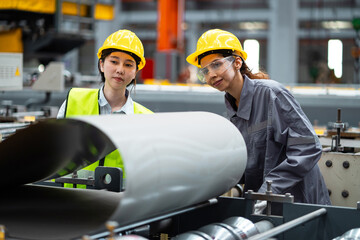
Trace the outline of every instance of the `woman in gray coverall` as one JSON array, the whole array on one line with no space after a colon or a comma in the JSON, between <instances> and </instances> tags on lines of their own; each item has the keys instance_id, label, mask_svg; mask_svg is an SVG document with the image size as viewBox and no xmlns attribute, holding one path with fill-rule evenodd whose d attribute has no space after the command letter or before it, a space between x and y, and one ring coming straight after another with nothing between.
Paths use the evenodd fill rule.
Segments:
<instances>
[{"instance_id":1,"label":"woman in gray coverall","mask_svg":"<svg viewBox=\"0 0 360 240\"><path fill-rule=\"evenodd\" d=\"M317 164L322 154L322 149L319 141L311 124L298 103L292 95L284 86L277 82L269 79L268 75L262 72L252 74L245 62L247 55L243 50L238 38L229 32L218 29L213 29L206 32L199 38L196 51L186 58L189 63L200 68L198 74L199 80L225 93L225 102L229 119L240 131L247 145L248 160L244 176L245 184L244 191L251 190L264 193L266 189L266 180L272 180L272 193L281 194L289 193L294 195L295 202L329 205L331 204L327 188ZM261 213L266 207L266 201L257 201L254 208L256 213Z\"/></svg>"}]
</instances>

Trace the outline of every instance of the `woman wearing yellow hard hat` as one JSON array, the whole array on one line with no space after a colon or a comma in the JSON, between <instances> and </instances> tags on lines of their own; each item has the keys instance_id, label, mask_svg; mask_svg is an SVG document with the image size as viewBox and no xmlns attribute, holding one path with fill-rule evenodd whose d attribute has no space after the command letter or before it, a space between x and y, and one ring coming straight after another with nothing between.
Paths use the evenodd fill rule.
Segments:
<instances>
[{"instance_id":1,"label":"woman wearing yellow hard hat","mask_svg":"<svg viewBox=\"0 0 360 240\"><path fill-rule=\"evenodd\" d=\"M98 51L98 68L103 84L100 89L78 88L72 88L69 92L67 98L59 109L58 118L82 115L124 114L146 114L153 112L132 100L130 93L126 86L136 83L135 77L138 71L142 69L145 65L144 50L141 40L132 32L128 30L119 30L109 35ZM123 163L119 152L116 150L109 154L103 159L85 168L78 172L79 177L88 177L94 175L94 170L98 165L123 168Z\"/></svg>"},{"instance_id":2,"label":"woman wearing yellow hard hat","mask_svg":"<svg viewBox=\"0 0 360 240\"><path fill-rule=\"evenodd\" d=\"M311 124L298 103L292 95L284 86L277 82L269 79L268 75L264 72L252 73L246 64L247 54L243 49L239 40L236 36L229 32L218 29L212 29L202 34L198 41L196 51L186 58L189 63L199 68L198 75L199 80L225 93L225 103L229 119L236 126L243 136L247 146L248 158L247 166L243 177L244 191L251 190L265 193L267 189L267 180L272 182L271 189L273 193L278 194L292 193L296 202L319 204L331 204L328 191L317 163L321 157L322 149L317 136ZM266 207L266 201L257 201L254 208L256 213L261 213ZM279 212L281 208L271 207L275 211Z\"/></svg>"}]
</instances>

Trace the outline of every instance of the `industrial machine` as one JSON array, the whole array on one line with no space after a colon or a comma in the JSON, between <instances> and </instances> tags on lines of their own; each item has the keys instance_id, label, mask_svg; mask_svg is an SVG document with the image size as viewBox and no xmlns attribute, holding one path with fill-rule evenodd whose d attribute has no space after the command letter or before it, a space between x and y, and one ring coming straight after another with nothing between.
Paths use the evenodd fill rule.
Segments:
<instances>
[{"instance_id":1,"label":"industrial machine","mask_svg":"<svg viewBox=\"0 0 360 240\"><path fill-rule=\"evenodd\" d=\"M357 203L360 199L360 190L359 192L360 183L358 180L358 174L360 170L360 129L355 127L350 128L348 123L341 120L341 109L337 109L337 115L336 122L329 123L329 125L325 136L320 137L320 141L323 146L324 151L321 158L318 163L329 191L330 197L332 204L337 206L356 207Z\"/></svg>"},{"instance_id":2,"label":"industrial machine","mask_svg":"<svg viewBox=\"0 0 360 240\"><path fill-rule=\"evenodd\" d=\"M162 113L146 115L111 115L79 117L72 119L51 119L32 124L17 132L0 143L0 187L2 194L0 201L0 239L12 240L41 239L172 239L182 240L233 239L346 239L350 236L357 240L360 224L360 202L354 207L325 206L294 203L291 194L279 195L271 193L271 182L268 182L268 191L262 194L249 191L239 198L220 196L237 184L245 169L247 160L245 143L241 135L231 123L219 115L205 112L182 112L180 113ZM54 184L63 184L66 175L71 174L103 157L117 148L124 160L126 176L123 183L119 180L123 177L115 168L97 168L93 178L83 179L72 178L73 183L90 185L89 189L65 188L53 186L46 181L55 178ZM267 212L260 214L253 214L253 205L255 200L268 200ZM282 205L282 214L276 215L270 210L274 203Z\"/></svg>"},{"instance_id":3,"label":"industrial machine","mask_svg":"<svg viewBox=\"0 0 360 240\"><path fill-rule=\"evenodd\" d=\"M48 104L55 91L64 92L64 62L56 62L66 54L90 41L95 39L95 25L98 20L109 21L114 20L114 0L87 0L83 1L51 0L30 0L24 1L10 0L0 3L0 19L1 23L0 36L0 91L7 91L12 97L0 100L0 122L33 122L37 120L56 116L59 105ZM21 91L20 95L26 94L30 87L37 92L32 92L31 96L21 102L23 109L13 99L14 91L23 90L23 86L28 89ZM37 79L38 71L33 69L32 65L25 67L30 61L34 60L47 69ZM48 106L56 106L56 108Z\"/></svg>"},{"instance_id":4,"label":"industrial machine","mask_svg":"<svg viewBox=\"0 0 360 240\"><path fill-rule=\"evenodd\" d=\"M61 62L51 62L33 85L32 89L40 91L45 95L41 98L29 98L25 101L25 105L14 104L12 100L5 99L0 102L0 141L15 133L19 129L23 128L35 122L50 118L55 118L58 111L58 106L51 106L47 105L50 100L53 91L64 91L64 78L63 74L64 70L64 64ZM0 54L0 62L6 62L8 65L0 69L0 90L11 92L13 95L13 91L17 89L22 89L23 85L22 75L23 77L22 64L22 54L11 53L7 54Z\"/></svg>"},{"instance_id":5,"label":"industrial machine","mask_svg":"<svg viewBox=\"0 0 360 240\"><path fill-rule=\"evenodd\" d=\"M24 54L24 59L29 59L36 58L45 65L73 49L83 45L86 41L94 39L94 27L97 20L112 20L114 16L113 6L114 0L94 0L78 1L56 0L30 0L26 1L10 0L0 4L0 19L2 22L2 28L0 31L0 52L20 52Z\"/></svg>"}]
</instances>

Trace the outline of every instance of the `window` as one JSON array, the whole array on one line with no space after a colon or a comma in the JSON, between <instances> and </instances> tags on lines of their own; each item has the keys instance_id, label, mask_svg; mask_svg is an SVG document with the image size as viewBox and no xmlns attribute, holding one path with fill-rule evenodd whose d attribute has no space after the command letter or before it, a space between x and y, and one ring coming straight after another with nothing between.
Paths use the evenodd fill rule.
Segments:
<instances>
[{"instance_id":1,"label":"window","mask_svg":"<svg viewBox=\"0 0 360 240\"><path fill-rule=\"evenodd\" d=\"M246 63L252 72L255 73L259 72L259 52L260 48L259 43L257 40L251 39L247 39L249 40L245 40L244 45L244 50L247 54L248 56L246 62Z\"/></svg>"},{"instance_id":2,"label":"window","mask_svg":"<svg viewBox=\"0 0 360 240\"><path fill-rule=\"evenodd\" d=\"M334 70L334 73L337 78L341 78L342 74L342 70L343 52L343 45L341 40L336 39L332 39L328 41L328 66L329 68Z\"/></svg>"}]
</instances>

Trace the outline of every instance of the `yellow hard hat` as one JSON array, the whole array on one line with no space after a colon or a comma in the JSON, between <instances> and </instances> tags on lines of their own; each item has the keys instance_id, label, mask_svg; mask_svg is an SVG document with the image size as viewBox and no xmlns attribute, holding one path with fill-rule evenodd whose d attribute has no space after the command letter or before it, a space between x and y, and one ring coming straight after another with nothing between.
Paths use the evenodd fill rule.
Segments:
<instances>
[{"instance_id":1,"label":"yellow hard hat","mask_svg":"<svg viewBox=\"0 0 360 240\"><path fill-rule=\"evenodd\" d=\"M138 69L140 70L144 67L146 62L144 56L144 50L143 45L140 39L132 32L128 30L117 30L119 31L113 33L109 36L107 38L99 49L97 55L99 59L101 58L101 54L104 49L116 49L126 51L134 54L138 57L140 58L140 64L139 62Z\"/></svg>"},{"instance_id":2,"label":"yellow hard hat","mask_svg":"<svg viewBox=\"0 0 360 240\"><path fill-rule=\"evenodd\" d=\"M191 54L186 58L187 62L200 68L202 67L199 64L198 59L199 55L214 50L218 50L227 49L233 51L240 56L245 60L247 59L247 53L243 49L239 40L236 36L229 32L219 29L211 29L202 34L202 35L198 40L197 44L197 48L195 52Z\"/></svg>"}]
</instances>

